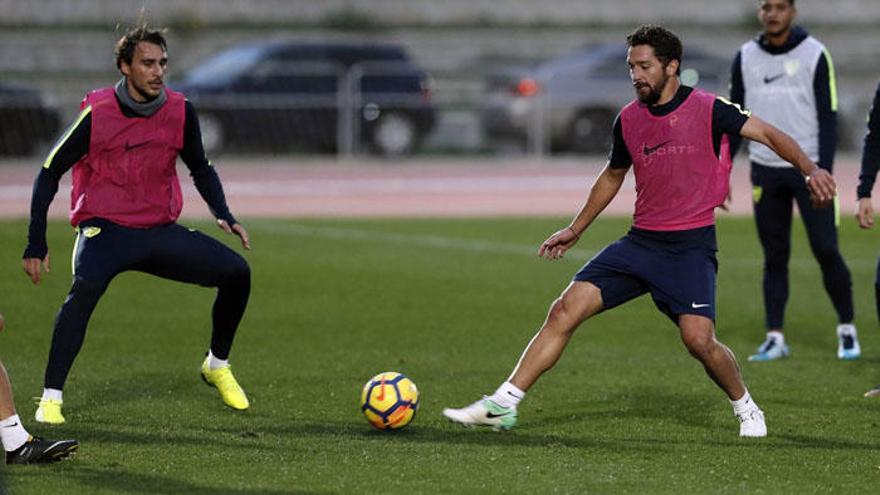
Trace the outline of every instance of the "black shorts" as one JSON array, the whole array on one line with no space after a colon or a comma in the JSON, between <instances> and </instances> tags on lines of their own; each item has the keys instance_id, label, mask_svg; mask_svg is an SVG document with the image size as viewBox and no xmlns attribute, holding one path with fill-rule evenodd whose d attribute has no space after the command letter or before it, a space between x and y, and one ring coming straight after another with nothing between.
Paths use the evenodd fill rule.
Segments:
<instances>
[{"instance_id":1,"label":"black shorts","mask_svg":"<svg viewBox=\"0 0 880 495\"><path fill-rule=\"evenodd\" d=\"M612 308L649 292L656 306L676 324L680 314L695 314L715 320L715 294L717 267L715 233L714 226L685 231L673 232L646 231L634 228L625 236L608 246L586 263L573 279L577 281L587 281L597 286L601 291L604 309Z\"/></svg>"}]
</instances>

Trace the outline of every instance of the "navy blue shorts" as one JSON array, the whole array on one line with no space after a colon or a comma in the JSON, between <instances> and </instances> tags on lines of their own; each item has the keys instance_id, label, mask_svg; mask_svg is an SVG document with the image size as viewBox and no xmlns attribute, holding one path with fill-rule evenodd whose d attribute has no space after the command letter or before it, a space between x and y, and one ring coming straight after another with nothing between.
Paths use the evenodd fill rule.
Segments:
<instances>
[{"instance_id":1,"label":"navy blue shorts","mask_svg":"<svg viewBox=\"0 0 880 495\"><path fill-rule=\"evenodd\" d=\"M656 306L677 325L680 314L691 314L703 316L715 320L715 289L717 268L715 230L714 225L686 231L669 232L647 231L633 227L627 235L608 246L586 263L572 280L589 282L600 288L604 309L609 309L649 292Z\"/></svg>"}]
</instances>

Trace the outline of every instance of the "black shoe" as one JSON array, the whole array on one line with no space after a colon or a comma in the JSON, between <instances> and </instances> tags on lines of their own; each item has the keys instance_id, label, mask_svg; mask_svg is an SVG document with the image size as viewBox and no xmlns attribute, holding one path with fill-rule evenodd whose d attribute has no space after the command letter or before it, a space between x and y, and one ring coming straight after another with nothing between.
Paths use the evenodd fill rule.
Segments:
<instances>
[{"instance_id":1,"label":"black shoe","mask_svg":"<svg viewBox=\"0 0 880 495\"><path fill-rule=\"evenodd\" d=\"M31 437L27 442L17 449L6 453L6 464L24 464L53 462L67 457L79 448L79 443L75 440L48 440L37 437Z\"/></svg>"}]
</instances>

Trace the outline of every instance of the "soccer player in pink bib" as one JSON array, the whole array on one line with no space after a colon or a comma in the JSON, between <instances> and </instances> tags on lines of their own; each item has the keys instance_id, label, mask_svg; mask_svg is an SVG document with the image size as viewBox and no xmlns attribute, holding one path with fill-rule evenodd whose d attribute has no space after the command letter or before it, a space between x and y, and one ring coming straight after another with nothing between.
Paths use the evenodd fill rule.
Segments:
<instances>
[{"instance_id":1,"label":"soccer player in pink bib","mask_svg":"<svg viewBox=\"0 0 880 495\"><path fill-rule=\"evenodd\" d=\"M739 135L765 144L801 171L817 205L829 205L837 189L831 175L813 163L790 137L721 97L682 85L678 78L683 46L675 34L660 26L644 25L627 37L627 62L637 99L625 106L615 121L613 144L608 163L589 192L586 202L569 225L551 235L539 248L539 255L555 261L574 245L618 192L630 167L634 170L637 194L633 225L629 232L588 261L551 307L544 323L528 345L510 376L493 394L461 409L444 409L443 414L452 421L467 425L483 425L506 430L516 425L518 404L538 378L556 363L577 327L592 316L649 292L657 308L679 327L681 339L688 351L701 362L710 378L725 392L740 423L740 437L764 437L767 433L764 415L747 390L733 353L715 338L715 288L717 265L714 211L727 197L731 164L728 135Z\"/></svg>"},{"instance_id":2,"label":"soccer player in pink bib","mask_svg":"<svg viewBox=\"0 0 880 495\"><path fill-rule=\"evenodd\" d=\"M89 319L110 282L120 273L134 270L177 281L217 288L212 313L213 330L207 355L201 366L201 377L217 389L225 405L241 411L250 407L246 395L233 376L228 361L232 344L250 295L250 266L242 256L212 237L176 223L182 208L182 196L176 170L178 156L185 162L196 187L225 232L238 236L245 250L250 247L247 231L230 213L219 177L204 153L196 110L183 94L165 88L164 79L168 59L164 34L141 24L128 32L116 43L116 64L123 77L113 86L92 91L84 98L78 118L53 147L35 181L27 246L23 256L23 271L37 285L50 264L46 233L47 211L65 171L72 169L70 220L77 232L73 255L73 284L57 316L44 381L44 390L34 419L49 424L64 424L62 390L74 361L83 344Z\"/></svg>"}]
</instances>

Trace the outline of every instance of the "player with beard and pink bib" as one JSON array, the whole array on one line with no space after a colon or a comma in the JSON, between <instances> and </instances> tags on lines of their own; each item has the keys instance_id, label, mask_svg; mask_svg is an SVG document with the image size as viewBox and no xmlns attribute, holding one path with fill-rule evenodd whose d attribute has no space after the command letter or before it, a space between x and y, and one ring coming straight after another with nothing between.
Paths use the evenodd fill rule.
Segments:
<instances>
[{"instance_id":1,"label":"player with beard and pink bib","mask_svg":"<svg viewBox=\"0 0 880 495\"><path fill-rule=\"evenodd\" d=\"M518 404L540 376L555 365L576 329L589 317L649 292L658 309L678 326L684 346L704 367L710 378L726 393L740 422L740 437L762 437L768 434L763 412L751 398L733 353L715 337L715 289L717 268L714 211L727 197L731 164L728 135L738 135L765 144L801 171L817 205L829 205L837 188L831 175L813 163L790 137L723 98L682 85L678 77L683 45L675 34L660 26L644 25L627 37L627 61L637 98L623 108L614 125L614 141L608 163L592 187L583 207L569 225L551 235L539 248L538 254L551 260L559 259L575 244L618 192L630 167L634 170L637 194L633 226L627 234L591 258L551 306L545 322L527 346L511 375L493 394L461 409L444 409L443 414L451 421L470 426L481 425L506 430L516 425Z\"/></svg>"}]
</instances>

